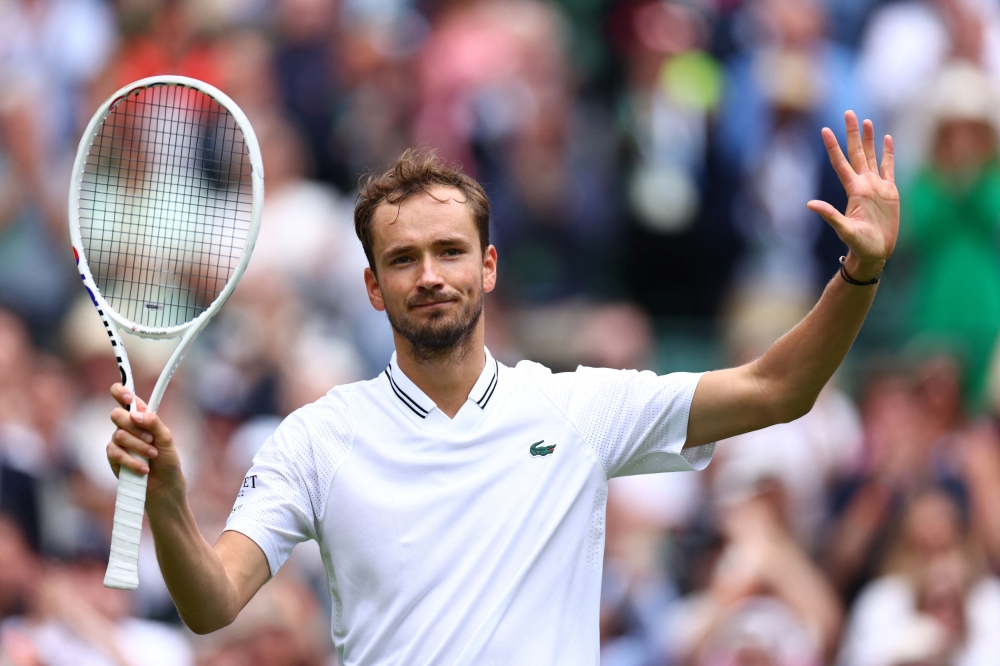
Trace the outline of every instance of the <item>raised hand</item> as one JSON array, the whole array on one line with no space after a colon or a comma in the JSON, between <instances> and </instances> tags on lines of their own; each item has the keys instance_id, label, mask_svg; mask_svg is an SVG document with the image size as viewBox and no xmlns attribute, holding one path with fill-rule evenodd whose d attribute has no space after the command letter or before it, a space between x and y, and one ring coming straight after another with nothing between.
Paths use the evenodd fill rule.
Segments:
<instances>
[{"instance_id":1,"label":"raised hand","mask_svg":"<svg viewBox=\"0 0 1000 666\"><path fill-rule=\"evenodd\" d=\"M881 172L876 158L873 126L870 120L863 121L863 132L853 111L848 111L845 115L849 161L843 153L833 132L827 127L821 131L832 164L849 198L846 211L843 215L828 203L816 200L807 202L807 208L818 214L833 227L840 238L849 248L847 270L853 278L864 281L874 278L879 274L887 258L892 254L897 240L900 213L898 192L894 182L894 158L892 137L884 136Z\"/></svg>"}]
</instances>

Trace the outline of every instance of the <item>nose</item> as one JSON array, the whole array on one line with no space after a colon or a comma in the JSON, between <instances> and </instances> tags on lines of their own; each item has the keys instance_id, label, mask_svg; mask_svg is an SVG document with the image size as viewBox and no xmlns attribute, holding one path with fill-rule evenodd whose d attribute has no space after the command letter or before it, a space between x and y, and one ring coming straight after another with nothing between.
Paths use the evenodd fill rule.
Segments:
<instances>
[{"instance_id":1,"label":"nose","mask_svg":"<svg viewBox=\"0 0 1000 666\"><path fill-rule=\"evenodd\" d=\"M417 282L419 288L431 290L438 290L444 286L444 282L437 269L437 264L432 256L426 256L422 259L420 275Z\"/></svg>"}]
</instances>

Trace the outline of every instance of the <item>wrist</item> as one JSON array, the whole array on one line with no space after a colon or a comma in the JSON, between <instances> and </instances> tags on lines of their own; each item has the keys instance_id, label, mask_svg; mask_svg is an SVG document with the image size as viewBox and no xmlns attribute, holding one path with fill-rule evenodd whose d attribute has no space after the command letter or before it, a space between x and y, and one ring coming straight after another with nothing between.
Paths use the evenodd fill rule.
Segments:
<instances>
[{"instance_id":1,"label":"wrist","mask_svg":"<svg viewBox=\"0 0 1000 666\"><path fill-rule=\"evenodd\" d=\"M851 278L860 282L867 282L874 280L880 276L885 265L885 259L860 259L853 253L849 251L844 262L843 267Z\"/></svg>"},{"instance_id":2,"label":"wrist","mask_svg":"<svg viewBox=\"0 0 1000 666\"><path fill-rule=\"evenodd\" d=\"M156 488L148 488L147 493L146 512L151 518L155 517L167 519L174 518L185 513L188 505L187 500L186 481L179 470L175 479L168 483L159 483Z\"/></svg>"}]
</instances>

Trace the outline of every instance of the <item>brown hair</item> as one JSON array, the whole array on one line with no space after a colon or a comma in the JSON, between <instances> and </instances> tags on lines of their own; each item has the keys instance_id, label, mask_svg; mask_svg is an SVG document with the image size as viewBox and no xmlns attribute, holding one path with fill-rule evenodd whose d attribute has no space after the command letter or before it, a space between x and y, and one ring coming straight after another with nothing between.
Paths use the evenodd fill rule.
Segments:
<instances>
[{"instance_id":1,"label":"brown hair","mask_svg":"<svg viewBox=\"0 0 1000 666\"><path fill-rule=\"evenodd\" d=\"M408 198L421 192L426 193L431 186L442 185L453 187L462 192L478 230L481 249L484 253L489 243L489 229L490 209L486 193L477 181L463 173L460 167L443 162L434 151L407 149L385 173L378 175L372 173L362 179L354 211L355 230L363 247L371 269L377 272L372 249L373 241L372 225L376 209L382 204L398 205Z\"/></svg>"}]
</instances>

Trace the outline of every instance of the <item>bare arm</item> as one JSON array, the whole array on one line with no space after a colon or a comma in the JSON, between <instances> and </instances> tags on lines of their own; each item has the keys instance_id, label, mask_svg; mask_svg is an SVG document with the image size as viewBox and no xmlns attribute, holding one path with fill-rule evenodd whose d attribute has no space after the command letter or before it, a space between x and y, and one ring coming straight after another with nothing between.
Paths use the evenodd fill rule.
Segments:
<instances>
[{"instance_id":1,"label":"bare arm","mask_svg":"<svg viewBox=\"0 0 1000 666\"><path fill-rule=\"evenodd\" d=\"M246 604L271 575L264 552L251 539L237 532L224 532L213 547L200 533L187 500L186 486L170 431L154 412L130 412L120 407L112 412L112 420L118 427L107 450L108 459L116 475L123 464L139 474L148 474L146 511L154 538L158 561L168 589L182 619L192 631L201 634L212 632L231 623ZM112 394L121 405L129 405L134 398L119 383L112 388ZM150 460L148 467L128 453L133 452L148 456ZM140 410L146 406L139 401Z\"/></svg>"},{"instance_id":2,"label":"bare arm","mask_svg":"<svg viewBox=\"0 0 1000 666\"><path fill-rule=\"evenodd\" d=\"M709 373L702 378L695 393L689 418L687 447L696 446L798 418L810 410L820 392L843 360L855 340L874 298L876 286L853 286L836 275L828 284L818 303L805 319L779 340L761 357L743 366ZM864 136L852 111L846 114L849 162L844 155L832 131L824 128L823 137L832 164L849 196L846 214L842 214L825 202L811 201L806 206L826 219L849 248L846 270L856 281L867 281L879 275L896 242L899 219L899 197L894 183L892 139L885 136L881 175L877 165L874 146L874 130L869 120L864 122Z\"/></svg>"}]
</instances>

